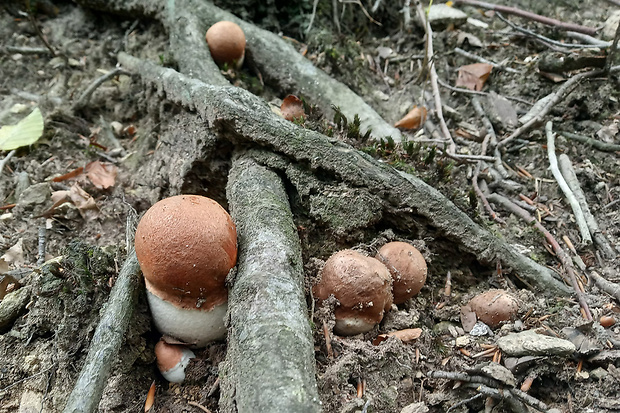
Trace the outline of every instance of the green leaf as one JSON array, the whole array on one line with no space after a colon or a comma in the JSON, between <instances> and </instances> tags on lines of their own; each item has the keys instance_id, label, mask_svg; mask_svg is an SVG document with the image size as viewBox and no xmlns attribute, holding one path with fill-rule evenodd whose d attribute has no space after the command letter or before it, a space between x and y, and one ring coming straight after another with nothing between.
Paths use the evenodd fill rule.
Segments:
<instances>
[{"instance_id":1,"label":"green leaf","mask_svg":"<svg viewBox=\"0 0 620 413\"><path fill-rule=\"evenodd\" d=\"M43 118L38 106L27 116L14 125L5 125L0 128L0 150L12 150L35 143L42 135L44 126Z\"/></svg>"}]
</instances>

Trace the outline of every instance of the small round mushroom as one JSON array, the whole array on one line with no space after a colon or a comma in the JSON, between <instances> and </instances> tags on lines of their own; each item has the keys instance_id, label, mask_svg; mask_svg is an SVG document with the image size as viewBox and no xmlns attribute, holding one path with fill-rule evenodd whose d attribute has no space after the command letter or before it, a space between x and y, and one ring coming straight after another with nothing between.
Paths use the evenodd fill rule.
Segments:
<instances>
[{"instance_id":1,"label":"small round mushroom","mask_svg":"<svg viewBox=\"0 0 620 413\"><path fill-rule=\"evenodd\" d=\"M381 321L385 312L389 310L393 300L391 289L392 279L386 267L376 259L365 256L353 250L344 250L336 253L328 259L321 273L321 279L313 288L314 295L322 301L333 295L339 303L335 310L336 323L334 329L335 333L341 335L353 335L368 332Z\"/></svg>"},{"instance_id":2,"label":"small round mushroom","mask_svg":"<svg viewBox=\"0 0 620 413\"><path fill-rule=\"evenodd\" d=\"M393 279L393 295L395 304L401 304L417 294L422 288L426 280L427 274L427 266L424 258L420 252L410 244L403 242L391 242L384 245L379 251L376 258L384 264L388 269Z\"/></svg>"},{"instance_id":3,"label":"small round mushroom","mask_svg":"<svg viewBox=\"0 0 620 413\"><path fill-rule=\"evenodd\" d=\"M195 355L190 349L183 345L170 344L162 339L155 345L155 354L158 368L164 378L168 381L174 383L180 383L184 381L185 377L185 370L190 361L190 359L195 358Z\"/></svg>"},{"instance_id":4,"label":"small round mushroom","mask_svg":"<svg viewBox=\"0 0 620 413\"><path fill-rule=\"evenodd\" d=\"M512 320L516 317L519 309L518 301L511 294L504 290L500 289L492 289L476 296L465 306L463 307L462 311L467 311L467 307L476 314L476 318L492 328L498 327L502 322Z\"/></svg>"},{"instance_id":5,"label":"small round mushroom","mask_svg":"<svg viewBox=\"0 0 620 413\"><path fill-rule=\"evenodd\" d=\"M235 266L237 257L236 228L230 216L217 202L205 197L193 195L180 195L161 200L151 207L141 219L136 231L135 242L136 255L145 278L148 299L154 323L159 331L191 345L195 348L203 347L209 342L221 339L226 335L224 319L227 309L228 292L225 282L229 271Z\"/></svg>"},{"instance_id":6,"label":"small round mushroom","mask_svg":"<svg viewBox=\"0 0 620 413\"><path fill-rule=\"evenodd\" d=\"M246 39L243 31L239 25L229 21L220 21L211 26L207 31L205 36L210 50L211 56L218 65L228 64L233 65L238 69L243 63L245 52Z\"/></svg>"}]
</instances>

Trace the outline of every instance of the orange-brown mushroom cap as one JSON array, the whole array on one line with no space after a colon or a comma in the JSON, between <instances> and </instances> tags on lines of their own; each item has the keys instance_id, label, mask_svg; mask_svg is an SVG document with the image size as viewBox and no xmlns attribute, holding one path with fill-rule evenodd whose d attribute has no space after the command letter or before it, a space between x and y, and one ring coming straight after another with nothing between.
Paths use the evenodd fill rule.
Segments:
<instances>
[{"instance_id":1,"label":"orange-brown mushroom cap","mask_svg":"<svg viewBox=\"0 0 620 413\"><path fill-rule=\"evenodd\" d=\"M211 26L207 31L205 36L210 50L211 55L215 62L221 65L225 63L231 64L238 63L240 67L245 53L246 39L243 31L239 25L229 21L220 21Z\"/></svg>"},{"instance_id":2,"label":"orange-brown mushroom cap","mask_svg":"<svg viewBox=\"0 0 620 413\"><path fill-rule=\"evenodd\" d=\"M517 315L519 308L519 303L511 294L504 290L500 289L492 289L474 297L468 304L470 308L476 315L478 320L483 322L492 328L499 326L501 322L513 320Z\"/></svg>"},{"instance_id":3,"label":"orange-brown mushroom cap","mask_svg":"<svg viewBox=\"0 0 620 413\"><path fill-rule=\"evenodd\" d=\"M151 207L141 219L136 231L135 242L136 255L145 278L146 287L151 293L180 308L208 310L227 301L228 292L225 283L227 275L236 263L237 253L236 228L230 216L217 202L205 197L193 195L180 195L161 200Z\"/></svg>"},{"instance_id":4,"label":"orange-brown mushroom cap","mask_svg":"<svg viewBox=\"0 0 620 413\"><path fill-rule=\"evenodd\" d=\"M418 293L422 289L427 277L427 266L424 258L420 252L410 244L403 242L391 242L384 245L379 251L376 257L379 261L383 262L390 272L393 279L393 295L395 304L401 304Z\"/></svg>"},{"instance_id":5,"label":"orange-brown mushroom cap","mask_svg":"<svg viewBox=\"0 0 620 413\"><path fill-rule=\"evenodd\" d=\"M391 285L392 279L386 267L376 259L365 256L353 250L344 250L336 253L327 260L321 274L321 280L312 288L315 296L323 301L333 294L340 304L335 311L336 320L345 319L351 317L359 318L370 324L376 324L381 321L385 312L389 310L392 303Z\"/></svg>"}]
</instances>

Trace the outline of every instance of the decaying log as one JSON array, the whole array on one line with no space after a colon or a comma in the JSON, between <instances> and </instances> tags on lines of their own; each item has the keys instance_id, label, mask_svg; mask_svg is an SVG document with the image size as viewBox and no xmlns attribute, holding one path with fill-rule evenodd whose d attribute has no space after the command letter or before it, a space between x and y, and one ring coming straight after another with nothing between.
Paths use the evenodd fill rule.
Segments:
<instances>
[{"instance_id":1,"label":"decaying log","mask_svg":"<svg viewBox=\"0 0 620 413\"><path fill-rule=\"evenodd\" d=\"M351 119L357 114L361 121L361 132L372 130L373 136L380 139L390 135L397 143L403 139L399 130L390 125L369 105L348 87L314 66L311 62L296 51L293 46L274 33L261 29L250 23L246 22L206 1L191 0L76 0L83 6L113 13L130 15L134 18L141 15L160 20L170 33L171 49L182 73L207 83L222 85L223 78L209 57L209 51L203 36L211 25L222 20L232 21L240 25L246 35L247 45L246 59L257 68L265 80L284 92L298 94L307 98L309 102L322 108L328 115L332 115L332 106L338 106L344 115Z\"/></svg>"},{"instance_id":2,"label":"decaying log","mask_svg":"<svg viewBox=\"0 0 620 413\"><path fill-rule=\"evenodd\" d=\"M288 412L311 413L321 411L315 375L314 346L305 297L303 264L300 245L284 185L276 173L260 165L248 156L241 156L234 161L230 172L227 193L231 214L237 226L239 250L237 272L230 286L229 301L228 347L225 361L220 366L221 392L220 411L229 413L260 412Z\"/></svg>"},{"instance_id":3,"label":"decaying log","mask_svg":"<svg viewBox=\"0 0 620 413\"><path fill-rule=\"evenodd\" d=\"M381 209L392 208L407 211L418 219L421 225L433 228L437 237L449 240L458 246L456 253L474 255L481 263L488 264L500 259L506 267L512 268L521 277L540 290L555 293L567 294L569 290L550 270L525 257L504 241L489 233L474 222L438 191L412 175L401 173L339 141L300 127L275 115L262 100L241 88L212 86L183 75L171 69L163 68L122 53L117 57L124 68L139 75L146 81L156 85L166 94L168 99L200 113L208 124L222 136L238 144L262 146L282 155L291 162L300 164L309 171L318 171L355 188L366 188L382 204Z\"/></svg>"}]
</instances>

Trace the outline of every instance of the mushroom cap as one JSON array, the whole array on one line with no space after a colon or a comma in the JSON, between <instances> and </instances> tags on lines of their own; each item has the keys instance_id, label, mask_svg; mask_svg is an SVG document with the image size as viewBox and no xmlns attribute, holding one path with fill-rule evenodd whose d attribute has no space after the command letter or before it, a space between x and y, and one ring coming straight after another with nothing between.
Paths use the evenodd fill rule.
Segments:
<instances>
[{"instance_id":1,"label":"mushroom cap","mask_svg":"<svg viewBox=\"0 0 620 413\"><path fill-rule=\"evenodd\" d=\"M189 363L190 359L195 358L195 354L189 349L182 345L169 344L162 339L155 345L155 354L158 368L166 380L175 383L181 383L185 378L185 369Z\"/></svg>"},{"instance_id":2,"label":"mushroom cap","mask_svg":"<svg viewBox=\"0 0 620 413\"><path fill-rule=\"evenodd\" d=\"M227 301L228 293L225 281L230 270L235 266L237 257L236 228L230 216L217 202L205 197L193 195L180 195L164 199L158 202L147 211L138 224L135 237L135 246L136 254L145 278L146 288L156 296L179 308L208 310Z\"/></svg>"},{"instance_id":3,"label":"mushroom cap","mask_svg":"<svg viewBox=\"0 0 620 413\"><path fill-rule=\"evenodd\" d=\"M314 296L325 301L331 294L340 302L335 311L336 325L336 333L344 335L356 334L368 331L381 321L385 312L389 310L393 300L391 290L392 279L388 270L383 264L374 258L365 256L353 250L344 250L336 253L327 260L321 274L321 279L313 288Z\"/></svg>"},{"instance_id":4,"label":"mushroom cap","mask_svg":"<svg viewBox=\"0 0 620 413\"><path fill-rule=\"evenodd\" d=\"M427 266L424 258L420 252L410 244L403 242L391 242L384 245L379 251L376 258L384 264L388 269L393 279L393 288L394 304L402 304L410 298L419 293L425 282L427 277Z\"/></svg>"},{"instance_id":5,"label":"mushroom cap","mask_svg":"<svg viewBox=\"0 0 620 413\"><path fill-rule=\"evenodd\" d=\"M239 66L241 66L245 52L246 39L243 30L235 23L228 21L220 21L211 26L207 31L205 36L210 50L211 55L215 62L220 65L225 63L232 64L236 63Z\"/></svg>"},{"instance_id":6,"label":"mushroom cap","mask_svg":"<svg viewBox=\"0 0 620 413\"><path fill-rule=\"evenodd\" d=\"M501 289L492 289L478 295L471 299L468 305L476 315L477 319L492 328L498 327L501 322L512 320L516 317L519 309L518 301L512 295L506 291Z\"/></svg>"}]
</instances>

